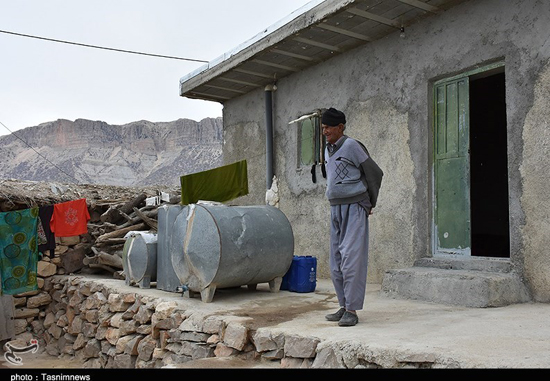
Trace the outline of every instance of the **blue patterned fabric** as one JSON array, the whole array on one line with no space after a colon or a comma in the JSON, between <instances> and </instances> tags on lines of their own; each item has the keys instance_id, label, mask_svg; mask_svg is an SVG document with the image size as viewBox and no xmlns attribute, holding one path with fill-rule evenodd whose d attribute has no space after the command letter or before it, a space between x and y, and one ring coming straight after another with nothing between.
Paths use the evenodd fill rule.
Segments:
<instances>
[{"instance_id":1,"label":"blue patterned fabric","mask_svg":"<svg viewBox=\"0 0 550 381\"><path fill-rule=\"evenodd\" d=\"M37 228L38 218L38 208L13 211L0 213L0 276L3 294L10 294L12 295L37 289L37 277L36 279L38 256Z\"/></svg>"}]
</instances>

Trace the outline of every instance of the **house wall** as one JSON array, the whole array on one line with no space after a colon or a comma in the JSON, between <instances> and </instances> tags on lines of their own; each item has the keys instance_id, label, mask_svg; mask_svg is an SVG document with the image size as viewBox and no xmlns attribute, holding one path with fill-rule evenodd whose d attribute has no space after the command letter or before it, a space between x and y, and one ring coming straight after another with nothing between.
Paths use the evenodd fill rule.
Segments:
<instances>
[{"instance_id":1,"label":"house wall","mask_svg":"<svg viewBox=\"0 0 550 381\"><path fill-rule=\"evenodd\" d=\"M550 203L548 157L549 132L547 126L550 112L546 106L550 90L550 44L547 31L550 18L550 2L523 0L475 0L461 4L442 14L434 16L406 29L406 38L401 38L397 32L301 72L279 80L274 95L275 174L279 177L280 207L290 220L295 231L295 255L315 255L318 259L318 277L328 277L329 206L324 196L326 182L317 171L318 183L312 183L310 169L297 167L297 125L287 122L320 108L334 107L344 111L348 118L346 133L364 143L385 173L377 207L370 219L369 283L380 283L387 269L411 266L416 259L431 255L432 205L432 89L434 81L498 61L505 61L508 132L511 259L517 270L524 275L536 300L550 300L550 267L548 217ZM265 123L263 90L259 89L224 104L224 160L228 163L243 159L248 160L251 195L235 201L239 204L263 204L265 195Z\"/></svg>"}]
</instances>

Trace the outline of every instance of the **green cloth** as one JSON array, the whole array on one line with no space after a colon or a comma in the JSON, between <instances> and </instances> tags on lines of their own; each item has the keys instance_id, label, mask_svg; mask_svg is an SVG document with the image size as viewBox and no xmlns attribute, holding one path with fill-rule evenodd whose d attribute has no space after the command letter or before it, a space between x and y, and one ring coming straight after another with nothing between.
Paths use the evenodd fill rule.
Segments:
<instances>
[{"instance_id":1,"label":"green cloth","mask_svg":"<svg viewBox=\"0 0 550 381\"><path fill-rule=\"evenodd\" d=\"M232 164L205 171L183 176L180 178L181 186L181 204L186 205L198 202L199 200L223 202L231 200L248 194L247 164L246 159Z\"/></svg>"},{"instance_id":2,"label":"green cloth","mask_svg":"<svg viewBox=\"0 0 550 381\"><path fill-rule=\"evenodd\" d=\"M37 208L14 211L0 213L0 276L2 284L2 293L12 295L37 289L37 280L36 276L37 272L38 252L37 229L39 209Z\"/></svg>"}]
</instances>

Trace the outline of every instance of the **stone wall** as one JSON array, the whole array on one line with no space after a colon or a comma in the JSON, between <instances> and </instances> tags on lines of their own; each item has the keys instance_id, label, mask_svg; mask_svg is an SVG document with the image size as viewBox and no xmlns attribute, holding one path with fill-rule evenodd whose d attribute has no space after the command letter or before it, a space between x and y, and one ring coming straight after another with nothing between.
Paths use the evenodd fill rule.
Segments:
<instances>
[{"instance_id":1,"label":"stone wall","mask_svg":"<svg viewBox=\"0 0 550 381\"><path fill-rule=\"evenodd\" d=\"M52 299L48 291L51 276L67 273L62 263L64 256L69 257L71 253L81 251L83 246L89 246L89 235L82 236L68 237L60 237L56 238L56 247L55 252L50 258L49 251L46 251L46 255L42 256L37 264L37 290L25 292L20 294L13 295L14 307L14 333L18 335L28 331L37 332L35 319L39 319L44 318L45 314L44 309L51 303Z\"/></svg>"},{"instance_id":2,"label":"stone wall","mask_svg":"<svg viewBox=\"0 0 550 381\"><path fill-rule=\"evenodd\" d=\"M33 314L19 315L18 320L29 322L20 338L38 338L40 346L51 356L74 357L83 362L85 368L155 368L175 366L188 361L212 357L235 357L245 360L275 361L275 366L288 367L309 367L313 365L319 340L292 335L277 334L262 328L255 330L246 325L248 318L226 315L208 314L183 308L175 301L134 293L120 293L92 279L78 276L52 276L46 280L39 295L28 297L24 310Z\"/></svg>"}]
</instances>

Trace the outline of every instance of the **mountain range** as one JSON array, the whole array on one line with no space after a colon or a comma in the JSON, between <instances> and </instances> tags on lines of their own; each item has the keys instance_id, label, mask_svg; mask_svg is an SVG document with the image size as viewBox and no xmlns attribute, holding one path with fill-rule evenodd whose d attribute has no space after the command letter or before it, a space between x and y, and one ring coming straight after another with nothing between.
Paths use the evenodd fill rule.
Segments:
<instances>
[{"instance_id":1,"label":"mountain range","mask_svg":"<svg viewBox=\"0 0 550 381\"><path fill-rule=\"evenodd\" d=\"M222 153L223 135L222 118L207 118L198 122L188 119L180 119L170 122L160 122L138 121L122 125L110 125L105 122L80 119L73 121L62 119L19 130L12 134L0 137L0 178L40 181L56 181L64 183L74 183L131 186L166 185L178 185L180 176L213 168L222 165Z\"/></svg>"}]
</instances>

